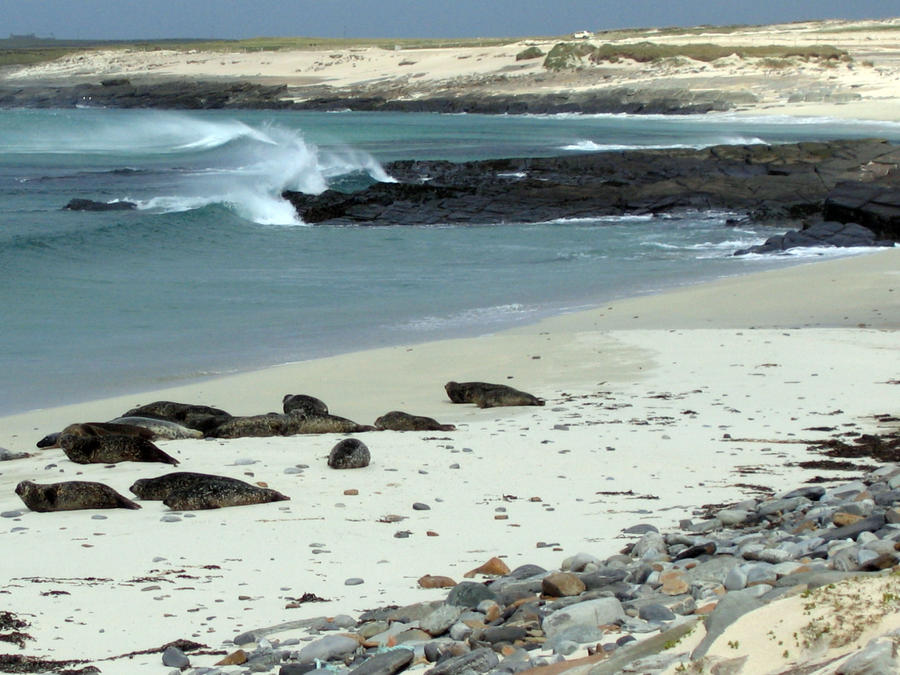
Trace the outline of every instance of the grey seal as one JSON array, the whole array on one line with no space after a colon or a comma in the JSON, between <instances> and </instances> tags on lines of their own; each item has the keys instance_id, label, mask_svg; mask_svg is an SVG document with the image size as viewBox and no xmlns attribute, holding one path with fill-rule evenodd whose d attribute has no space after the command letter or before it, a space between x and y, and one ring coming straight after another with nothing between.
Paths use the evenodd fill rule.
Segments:
<instances>
[{"instance_id":1,"label":"grey seal","mask_svg":"<svg viewBox=\"0 0 900 675\"><path fill-rule=\"evenodd\" d=\"M275 490L254 485L230 477L188 472L175 472L151 479L140 479L131 486L130 490L141 499L161 501L174 510L198 510L257 504L288 500L289 497Z\"/></svg>"},{"instance_id":2,"label":"grey seal","mask_svg":"<svg viewBox=\"0 0 900 675\"><path fill-rule=\"evenodd\" d=\"M123 417L137 416L154 418L172 421L192 429L206 433L222 424L233 416L222 409L201 405L197 405L166 401L157 401L152 403L136 407L124 413Z\"/></svg>"},{"instance_id":3,"label":"grey seal","mask_svg":"<svg viewBox=\"0 0 900 675\"><path fill-rule=\"evenodd\" d=\"M161 462L176 465L180 462L159 448L146 438L119 434L85 435L75 432L65 432L60 434L59 443L67 457L72 461L79 464L100 463L106 464L126 461L149 462Z\"/></svg>"},{"instance_id":4,"label":"grey seal","mask_svg":"<svg viewBox=\"0 0 900 675\"><path fill-rule=\"evenodd\" d=\"M310 395L300 394L286 394L283 399L283 412L287 414L298 411L308 414L328 414L329 412L327 405L319 399Z\"/></svg>"},{"instance_id":5,"label":"grey seal","mask_svg":"<svg viewBox=\"0 0 900 675\"><path fill-rule=\"evenodd\" d=\"M80 436L98 436L115 434L136 436L152 440L155 435L149 430L133 425L114 422L90 422L86 423L77 423L69 425L60 432L49 434L35 444L40 448L47 448L60 447L59 442L60 437L67 434L76 434Z\"/></svg>"},{"instance_id":6,"label":"grey seal","mask_svg":"<svg viewBox=\"0 0 900 675\"><path fill-rule=\"evenodd\" d=\"M453 403L473 403L482 408L506 406L543 406L545 402L531 394L515 389L506 385L481 382L466 382L460 383L452 381L445 384L445 389L448 396Z\"/></svg>"},{"instance_id":7,"label":"grey seal","mask_svg":"<svg viewBox=\"0 0 900 675\"><path fill-rule=\"evenodd\" d=\"M284 435L335 433L355 433L376 430L372 425L361 425L349 419L329 414L318 414L308 415L297 411L285 416Z\"/></svg>"},{"instance_id":8,"label":"grey seal","mask_svg":"<svg viewBox=\"0 0 900 675\"><path fill-rule=\"evenodd\" d=\"M334 446L329 455L328 462L328 466L335 469L347 469L362 468L368 466L370 462L370 452L366 445L360 440L353 438L349 438L341 441Z\"/></svg>"},{"instance_id":9,"label":"grey seal","mask_svg":"<svg viewBox=\"0 0 900 675\"><path fill-rule=\"evenodd\" d=\"M441 424L431 417L413 415L402 411L390 411L375 420L375 428L381 430L410 431L452 431L456 429L455 425L449 424Z\"/></svg>"},{"instance_id":10,"label":"grey seal","mask_svg":"<svg viewBox=\"0 0 900 675\"><path fill-rule=\"evenodd\" d=\"M270 413L262 415L246 416L235 416L208 432L209 436L220 438L261 437L278 436L284 434L285 422L285 416L277 413Z\"/></svg>"},{"instance_id":11,"label":"grey seal","mask_svg":"<svg viewBox=\"0 0 900 675\"><path fill-rule=\"evenodd\" d=\"M29 509L39 512L48 512L69 510L119 508L136 509L141 508L138 504L124 497L108 486L101 483L84 481L72 481L40 485L30 481L21 481L14 490Z\"/></svg>"},{"instance_id":12,"label":"grey seal","mask_svg":"<svg viewBox=\"0 0 900 675\"><path fill-rule=\"evenodd\" d=\"M133 416L114 418L109 423L120 424L144 428L150 430L154 436L149 440L168 440L191 439L203 438L203 432L193 429L172 421L156 418Z\"/></svg>"}]
</instances>

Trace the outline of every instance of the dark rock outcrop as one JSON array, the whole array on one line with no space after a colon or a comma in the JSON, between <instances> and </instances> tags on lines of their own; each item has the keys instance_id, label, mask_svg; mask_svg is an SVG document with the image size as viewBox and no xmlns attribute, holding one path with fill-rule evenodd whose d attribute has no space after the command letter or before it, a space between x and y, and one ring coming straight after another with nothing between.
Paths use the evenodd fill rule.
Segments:
<instances>
[{"instance_id":1,"label":"dark rock outcrop","mask_svg":"<svg viewBox=\"0 0 900 675\"><path fill-rule=\"evenodd\" d=\"M743 213L757 221L783 222L801 219L820 220L826 198L835 198L835 186L873 180L864 167L880 166L878 175L897 176L900 159L900 148L879 140L843 140L776 145L717 146L698 150L681 149L611 152L547 158L524 158L455 163L440 161L399 161L384 167L399 182L378 184L350 195L331 190L315 196L290 191L283 193L305 222L344 225L402 225L540 222L554 219L718 209ZM867 202L872 221L876 213L885 220L896 223L880 192ZM884 225L876 236L884 238L892 226Z\"/></svg>"},{"instance_id":2,"label":"dark rock outcrop","mask_svg":"<svg viewBox=\"0 0 900 675\"><path fill-rule=\"evenodd\" d=\"M749 253L762 254L775 253L798 247L854 247L893 246L895 242L876 239L876 235L872 230L855 223L841 223L829 221L814 224L804 229L770 237L764 244L736 251L734 255L744 255Z\"/></svg>"},{"instance_id":3,"label":"dark rock outcrop","mask_svg":"<svg viewBox=\"0 0 900 675\"><path fill-rule=\"evenodd\" d=\"M827 197L824 204L823 213L825 218L845 223L854 222L863 225L872 230L877 238L900 241L900 172L895 170L883 178L872 182L844 182L837 184Z\"/></svg>"},{"instance_id":4,"label":"dark rock outcrop","mask_svg":"<svg viewBox=\"0 0 900 675\"><path fill-rule=\"evenodd\" d=\"M100 83L84 83L67 86L38 85L0 88L0 107L67 108L78 106L129 108L201 109L235 108L285 108L290 106L290 102L283 99L286 89L285 85L270 86L245 82L200 82L185 80L135 84L126 79L106 79Z\"/></svg>"},{"instance_id":5,"label":"dark rock outcrop","mask_svg":"<svg viewBox=\"0 0 900 675\"><path fill-rule=\"evenodd\" d=\"M86 199L77 198L73 198L64 206L64 210L83 211L108 211L135 210L137 205L133 202L125 201L103 202Z\"/></svg>"}]
</instances>

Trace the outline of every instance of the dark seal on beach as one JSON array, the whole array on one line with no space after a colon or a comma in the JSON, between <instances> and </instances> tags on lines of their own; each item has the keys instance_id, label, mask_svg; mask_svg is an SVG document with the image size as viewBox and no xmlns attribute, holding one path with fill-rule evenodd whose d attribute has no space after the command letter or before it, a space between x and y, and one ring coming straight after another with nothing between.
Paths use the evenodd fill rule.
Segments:
<instances>
[{"instance_id":1,"label":"dark seal on beach","mask_svg":"<svg viewBox=\"0 0 900 675\"><path fill-rule=\"evenodd\" d=\"M288 500L289 497L277 491L250 484L243 481L227 477L207 474L187 472L175 472L152 479L140 479L133 484L130 489L140 499L161 501L174 510L198 510L257 504Z\"/></svg>"},{"instance_id":2,"label":"dark seal on beach","mask_svg":"<svg viewBox=\"0 0 900 675\"><path fill-rule=\"evenodd\" d=\"M175 465L180 463L144 437L113 434L95 436L89 435L85 436L74 433L62 433L59 438L59 443L67 457L73 462L81 464L97 463L108 464L126 461L145 462L160 462Z\"/></svg>"},{"instance_id":3,"label":"dark seal on beach","mask_svg":"<svg viewBox=\"0 0 900 675\"><path fill-rule=\"evenodd\" d=\"M145 428L151 431L154 437L149 440L155 440L160 439L167 440L190 439L203 438L203 433L199 431L171 421L155 418L133 416L129 417L121 417L113 419L108 423L113 423Z\"/></svg>"},{"instance_id":4,"label":"dark seal on beach","mask_svg":"<svg viewBox=\"0 0 900 675\"><path fill-rule=\"evenodd\" d=\"M140 499L145 500L163 501L173 493L192 493L199 494L211 492L224 493L229 490L235 493L242 492L249 494L269 495L269 499L249 503L260 503L264 501L281 501L289 498L273 490L253 485L237 479L217 475L192 472L175 472L154 478L139 479L130 487L130 491Z\"/></svg>"},{"instance_id":5,"label":"dark seal on beach","mask_svg":"<svg viewBox=\"0 0 900 675\"><path fill-rule=\"evenodd\" d=\"M506 385L481 382L466 382L460 383L452 381L445 384L445 389L450 400L454 403L473 403L482 408L509 406L543 406L545 402L531 394L515 389Z\"/></svg>"},{"instance_id":6,"label":"dark seal on beach","mask_svg":"<svg viewBox=\"0 0 900 675\"><path fill-rule=\"evenodd\" d=\"M322 414L328 414L329 410L326 404L318 398L309 395L299 394L286 394L283 399L283 411L286 415L296 411L309 415Z\"/></svg>"},{"instance_id":7,"label":"dark seal on beach","mask_svg":"<svg viewBox=\"0 0 900 675\"><path fill-rule=\"evenodd\" d=\"M209 432L209 436L220 438L264 437L284 435L285 416L277 413L269 413L261 415L233 417Z\"/></svg>"},{"instance_id":8,"label":"dark seal on beach","mask_svg":"<svg viewBox=\"0 0 900 675\"><path fill-rule=\"evenodd\" d=\"M370 454L369 450L365 444L357 439L353 438L349 438L341 441L334 446L329 455L328 462L328 466L335 469L347 469L362 468L368 466L370 462Z\"/></svg>"},{"instance_id":9,"label":"dark seal on beach","mask_svg":"<svg viewBox=\"0 0 900 675\"><path fill-rule=\"evenodd\" d=\"M60 432L49 434L36 443L37 447L42 448L60 447L59 438L65 435L77 435L83 437L109 435L127 435L145 438L151 441L154 437L154 432L131 424L112 422L90 422L69 425Z\"/></svg>"},{"instance_id":10,"label":"dark seal on beach","mask_svg":"<svg viewBox=\"0 0 900 675\"><path fill-rule=\"evenodd\" d=\"M30 481L21 481L14 490L30 510L38 512L46 512L70 510L118 508L139 509L139 505L121 495L111 488L101 483L82 481L72 481L40 485Z\"/></svg>"},{"instance_id":11,"label":"dark seal on beach","mask_svg":"<svg viewBox=\"0 0 900 675\"><path fill-rule=\"evenodd\" d=\"M455 425L449 424L441 424L431 417L413 415L402 411L392 411L383 415L375 420L375 428L381 430L410 431L452 431L456 429Z\"/></svg>"},{"instance_id":12,"label":"dark seal on beach","mask_svg":"<svg viewBox=\"0 0 900 675\"><path fill-rule=\"evenodd\" d=\"M361 425L349 419L329 414L307 414L297 411L285 416L284 435L335 433L355 433L375 430L375 427L368 425Z\"/></svg>"},{"instance_id":13,"label":"dark seal on beach","mask_svg":"<svg viewBox=\"0 0 900 675\"><path fill-rule=\"evenodd\" d=\"M218 427L233 416L223 410L203 405L197 405L166 401L157 401L152 403L134 408L124 413L123 417L135 416L155 418L172 421L192 429L206 433Z\"/></svg>"}]
</instances>

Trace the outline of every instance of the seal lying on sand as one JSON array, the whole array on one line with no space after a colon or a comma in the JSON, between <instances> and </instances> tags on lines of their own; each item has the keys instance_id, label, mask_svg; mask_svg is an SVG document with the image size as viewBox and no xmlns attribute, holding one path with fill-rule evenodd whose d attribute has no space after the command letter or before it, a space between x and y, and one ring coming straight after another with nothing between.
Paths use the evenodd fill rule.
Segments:
<instances>
[{"instance_id":1,"label":"seal lying on sand","mask_svg":"<svg viewBox=\"0 0 900 675\"><path fill-rule=\"evenodd\" d=\"M291 499L274 490L253 485L240 480L222 476L189 472L175 472L151 479L139 479L129 489L140 499L163 501L166 505L175 510L197 510L266 503Z\"/></svg>"},{"instance_id":2,"label":"seal lying on sand","mask_svg":"<svg viewBox=\"0 0 900 675\"><path fill-rule=\"evenodd\" d=\"M180 463L144 437L119 434L109 434L96 436L73 433L60 433L59 443L67 457L72 461L79 464L98 463L116 463L124 461L151 462L161 462L174 465Z\"/></svg>"},{"instance_id":3,"label":"seal lying on sand","mask_svg":"<svg viewBox=\"0 0 900 675\"><path fill-rule=\"evenodd\" d=\"M306 414L298 411L284 416L284 435L334 433L355 433L367 431L374 431L375 427L368 425L361 425L349 419L329 414Z\"/></svg>"},{"instance_id":4,"label":"seal lying on sand","mask_svg":"<svg viewBox=\"0 0 900 675\"><path fill-rule=\"evenodd\" d=\"M264 415L246 416L235 416L208 432L209 436L219 438L264 437L284 435L285 416L275 413L262 414Z\"/></svg>"},{"instance_id":5,"label":"seal lying on sand","mask_svg":"<svg viewBox=\"0 0 900 675\"><path fill-rule=\"evenodd\" d=\"M413 415L402 411L391 411L375 420L375 427L379 430L412 431L452 431L456 429L455 425L449 424L441 424L431 417Z\"/></svg>"},{"instance_id":6,"label":"seal lying on sand","mask_svg":"<svg viewBox=\"0 0 900 675\"><path fill-rule=\"evenodd\" d=\"M130 410L124 413L123 417L137 416L154 418L172 421L192 429L206 433L222 424L232 417L229 413L219 409L201 405L196 405L165 401L157 401Z\"/></svg>"},{"instance_id":7,"label":"seal lying on sand","mask_svg":"<svg viewBox=\"0 0 900 675\"><path fill-rule=\"evenodd\" d=\"M60 432L47 435L35 444L40 448L47 448L60 447L59 442L60 437L67 434L75 434L81 436L98 436L115 434L120 435L129 435L144 438L151 440L155 437L152 431L129 424L119 423L115 422L101 422L79 423L69 425Z\"/></svg>"},{"instance_id":8,"label":"seal lying on sand","mask_svg":"<svg viewBox=\"0 0 900 675\"><path fill-rule=\"evenodd\" d=\"M14 490L30 510L40 512L47 512L69 510L117 508L140 509L139 505L121 495L111 488L101 483L82 481L72 481L40 485L30 481L21 481Z\"/></svg>"},{"instance_id":9,"label":"seal lying on sand","mask_svg":"<svg viewBox=\"0 0 900 675\"><path fill-rule=\"evenodd\" d=\"M452 381L445 384L445 389L452 403L473 403L482 408L506 406L524 406L528 405L541 406L545 404L544 400L525 392L520 391L506 385L480 382L467 382L459 383Z\"/></svg>"},{"instance_id":10,"label":"seal lying on sand","mask_svg":"<svg viewBox=\"0 0 900 675\"><path fill-rule=\"evenodd\" d=\"M301 394L286 394L283 399L283 410L286 415L296 411L308 414L328 414L329 410L326 404L318 398L312 396Z\"/></svg>"},{"instance_id":11,"label":"seal lying on sand","mask_svg":"<svg viewBox=\"0 0 900 675\"><path fill-rule=\"evenodd\" d=\"M120 417L112 420L108 423L113 423L144 428L149 430L153 433L153 437L149 440L168 440L191 439L203 438L203 432L193 429L171 421L155 418L132 416L127 417Z\"/></svg>"}]
</instances>

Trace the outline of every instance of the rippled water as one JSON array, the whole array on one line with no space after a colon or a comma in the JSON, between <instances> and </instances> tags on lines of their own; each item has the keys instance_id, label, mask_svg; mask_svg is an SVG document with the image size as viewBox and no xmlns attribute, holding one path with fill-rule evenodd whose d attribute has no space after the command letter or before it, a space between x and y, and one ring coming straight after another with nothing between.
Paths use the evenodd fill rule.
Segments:
<instances>
[{"instance_id":1,"label":"rippled water","mask_svg":"<svg viewBox=\"0 0 900 675\"><path fill-rule=\"evenodd\" d=\"M481 333L617 297L789 263L797 258L731 258L732 250L761 242L771 231L726 225L728 213L696 213L664 218L606 218L545 223L394 228L305 226L279 195L284 188L316 193L332 185L345 189L391 179L381 166L392 159L451 159L551 155L629 147L698 147L714 144L878 136L900 141L900 125L772 118L581 116L574 115L505 117L421 114L223 112L181 113L104 110L0 110L0 317L3 339L0 355L0 414L171 384L200 377L379 345ZM135 211L77 212L61 210L72 197L137 203Z\"/></svg>"}]
</instances>

